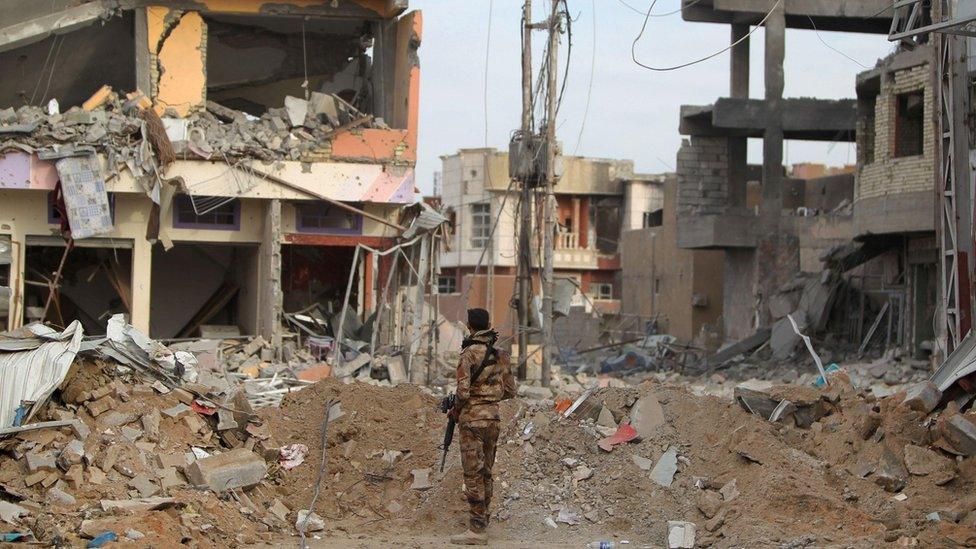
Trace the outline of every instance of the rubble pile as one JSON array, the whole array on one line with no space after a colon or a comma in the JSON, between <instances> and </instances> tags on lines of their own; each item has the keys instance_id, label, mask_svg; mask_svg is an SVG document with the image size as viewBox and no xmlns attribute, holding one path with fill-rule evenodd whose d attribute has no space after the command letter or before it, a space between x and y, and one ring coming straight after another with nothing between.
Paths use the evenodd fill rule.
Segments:
<instances>
[{"instance_id":1,"label":"rubble pile","mask_svg":"<svg viewBox=\"0 0 976 549\"><path fill-rule=\"evenodd\" d=\"M339 131L363 127L386 128L382 121L360 112L337 96L313 91L309 101L287 96L283 107L269 108L260 118L209 101L206 110L181 118L174 112L164 112L161 119L176 156L209 159L253 158L265 161L308 159L323 154L322 145ZM110 165L126 164L136 175L152 153L143 146L150 141L144 112L149 106L147 98L139 91L122 96L104 87L82 107L74 107L62 113L57 108L25 106L0 110L0 152L16 149L29 153L59 147L79 148L90 147L109 156Z\"/></svg>"},{"instance_id":2,"label":"rubble pile","mask_svg":"<svg viewBox=\"0 0 976 549\"><path fill-rule=\"evenodd\" d=\"M792 384L772 387L738 386L732 399L696 395L683 387L650 380L638 386L587 387L591 378L562 379L557 391L525 385L518 399L503 402L491 519L505 538L575 543L582 539L614 539L663 545L668 538L694 539L695 546L752 544L759 539L786 545L913 543L936 545L976 542L976 500L964 497L976 479L976 416L951 403L940 410L941 392L926 383L880 398L868 390L855 389L846 371L832 371L822 386ZM464 528L467 519L457 441L450 447L445 472L438 471L445 420L432 390L404 383L394 387L329 378L297 391L286 391L280 405L253 410L247 390L231 375L225 388L214 387L208 352L196 348L195 380L170 386L126 363L81 353L60 385L24 429L0 439L0 521L5 531L45 542L83 543L107 535L159 546L178 540L207 547L279 542L294 535L307 515L309 535L439 534ZM240 371L267 347L254 340L217 346ZM309 513L317 486L321 493Z\"/></svg>"}]
</instances>

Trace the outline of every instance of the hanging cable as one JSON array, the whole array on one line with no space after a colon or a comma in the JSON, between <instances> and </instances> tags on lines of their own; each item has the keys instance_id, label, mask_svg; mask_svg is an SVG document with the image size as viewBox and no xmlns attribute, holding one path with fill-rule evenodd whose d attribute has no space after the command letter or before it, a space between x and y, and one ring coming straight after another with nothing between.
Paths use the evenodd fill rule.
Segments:
<instances>
[{"instance_id":1,"label":"hanging cable","mask_svg":"<svg viewBox=\"0 0 976 549\"><path fill-rule=\"evenodd\" d=\"M826 42L817 28L812 17L808 16L808 18L818 39L823 45L853 62L865 69L869 69L874 68L862 63L849 55Z\"/></svg>"},{"instance_id":2,"label":"hanging cable","mask_svg":"<svg viewBox=\"0 0 976 549\"><path fill-rule=\"evenodd\" d=\"M652 3L640 32L633 42L631 51L633 62L639 66L648 70L659 72L666 72L688 67L714 58L728 51L748 39L762 26L763 26L777 8L782 4L783 0L778 0L773 6L763 19L744 36L723 49L699 59L674 66L668 67L654 67L644 64L637 60L636 53L636 45L642 37L649 21L649 14L658 0L654 0Z\"/></svg>"},{"instance_id":3,"label":"hanging cable","mask_svg":"<svg viewBox=\"0 0 976 549\"><path fill-rule=\"evenodd\" d=\"M597 43L596 0L591 0L592 10L592 30L593 36L591 58L591 65L585 105L577 141L573 155L577 155L580 149L590 106L594 80Z\"/></svg>"},{"instance_id":4,"label":"hanging cable","mask_svg":"<svg viewBox=\"0 0 976 549\"><path fill-rule=\"evenodd\" d=\"M650 11L646 12L642 11L626 2L623 0L616 0L621 4L637 14L657 18L670 16L681 12L685 8L691 7L701 2L703 0L694 0L672 11L660 14L652 14Z\"/></svg>"}]
</instances>

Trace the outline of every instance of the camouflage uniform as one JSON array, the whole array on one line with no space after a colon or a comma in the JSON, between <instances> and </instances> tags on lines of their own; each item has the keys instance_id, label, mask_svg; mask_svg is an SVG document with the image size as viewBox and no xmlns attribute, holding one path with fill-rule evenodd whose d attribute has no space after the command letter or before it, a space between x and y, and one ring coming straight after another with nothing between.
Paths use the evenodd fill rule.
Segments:
<instances>
[{"instance_id":1,"label":"camouflage uniform","mask_svg":"<svg viewBox=\"0 0 976 549\"><path fill-rule=\"evenodd\" d=\"M470 506L470 529L475 532L484 532L487 526L493 485L492 470L495 461L496 445L499 434L499 411L498 402L513 397L516 392L515 378L511 370L510 360L504 352L495 363L486 365L472 385L470 376L482 363L487 349L486 345L496 334L490 330L475 332L466 342L467 346L462 350L457 371L457 396L460 413L458 419L462 465L467 498Z\"/></svg>"}]
</instances>

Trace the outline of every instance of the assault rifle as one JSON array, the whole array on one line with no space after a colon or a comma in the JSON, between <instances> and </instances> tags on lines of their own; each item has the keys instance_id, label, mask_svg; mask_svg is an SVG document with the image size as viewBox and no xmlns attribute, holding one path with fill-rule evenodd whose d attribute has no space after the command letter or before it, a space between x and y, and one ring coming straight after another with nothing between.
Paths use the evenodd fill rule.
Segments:
<instances>
[{"instance_id":1,"label":"assault rifle","mask_svg":"<svg viewBox=\"0 0 976 549\"><path fill-rule=\"evenodd\" d=\"M443 472L449 449L453 439L456 426L456 419L451 413L456 404L456 395L452 393L442 399L439 405L439 410L443 413L448 414L448 421L445 432L442 446L443 454L439 472Z\"/></svg>"}]
</instances>

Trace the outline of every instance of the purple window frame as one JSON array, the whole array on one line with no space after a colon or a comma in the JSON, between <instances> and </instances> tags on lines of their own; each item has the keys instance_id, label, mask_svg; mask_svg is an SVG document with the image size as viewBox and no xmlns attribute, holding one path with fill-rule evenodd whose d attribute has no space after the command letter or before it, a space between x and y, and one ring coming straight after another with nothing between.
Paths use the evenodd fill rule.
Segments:
<instances>
[{"instance_id":1,"label":"purple window frame","mask_svg":"<svg viewBox=\"0 0 976 549\"><path fill-rule=\"evenodd\" d=\"M240 199L234 199L231 203L234 207L234 223L230 224L219 224L203 222L180 222L179 217L180 211L188 209L197 218L189 195L179 194L174 197L172 224L173 228L182 229L216 230L239 231L241 226L241 203Z\"/></svg>"},{"instance_id":2,"label":"purple window frame","mask_svg":"<svg viewBox=\"0 0 976 549\"><path fill-rule=\"evenodd\" d=\"M313 203L297 203L295 206L295 214L296 218L295 223L296 230L301 233L327 234L350 235L361 235L363 226L363 217L359 214L353 214L355 217L355 227L347 229L343 228L315 227L311 227L305 226L302 220L302 207L314 206L325 207L330 208L337 208L332 205ZM359 203L354 205L358 207Z\"/></svg>"},{"instance_id":3,"label":"purple window frame","mask_svg":"<svg viewBox=\"0 0 976 549\"><path fill-rule=\"evenodd\" d=\"M60 225L60 219L54 216L57 213L55 209L55 191L50 191L47 195L47 223L50 225ZM116 206L115 193L109 191L107 195L110 208L110 217L114 226L115 223L115 214Z\"/></svg>"}]
</instances>

